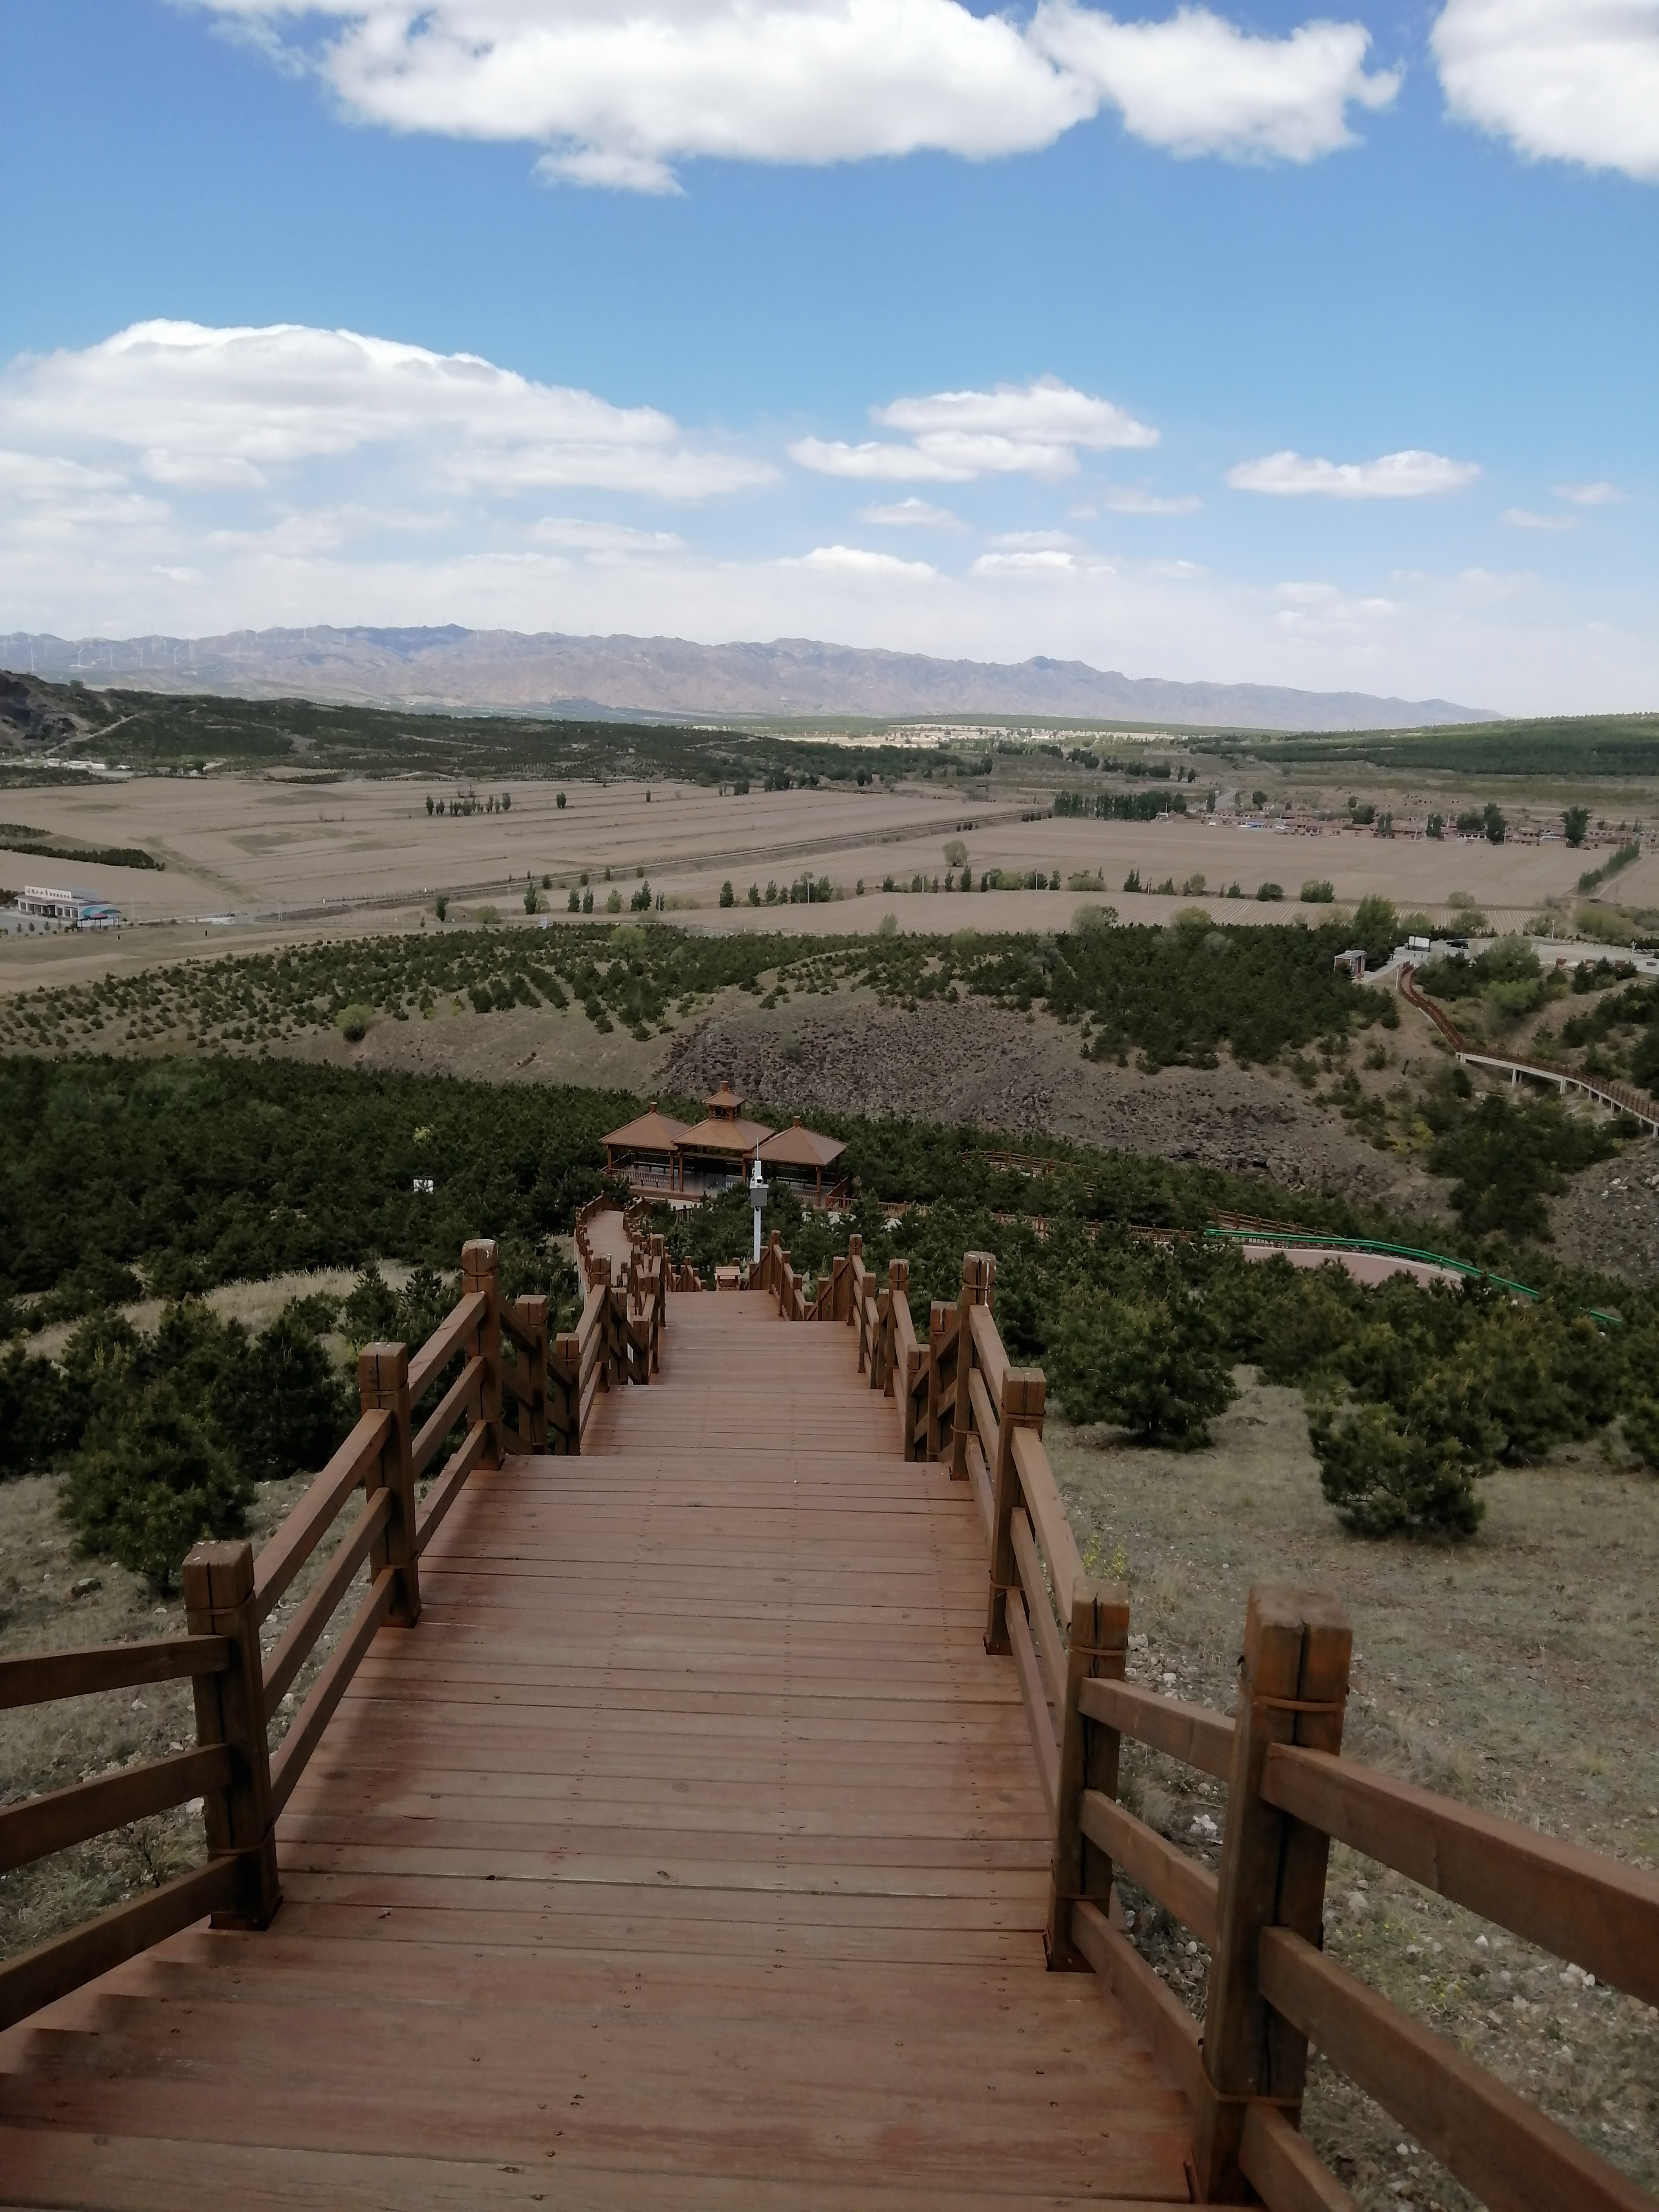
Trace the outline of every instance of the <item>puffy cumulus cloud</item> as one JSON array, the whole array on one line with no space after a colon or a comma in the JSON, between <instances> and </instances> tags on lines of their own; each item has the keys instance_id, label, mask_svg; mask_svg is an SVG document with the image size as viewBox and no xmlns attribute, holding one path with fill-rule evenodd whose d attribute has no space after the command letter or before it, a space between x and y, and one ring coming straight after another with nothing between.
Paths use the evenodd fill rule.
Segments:
<instances>
[{"instance_id":1,"label":"puffy cumulus cloud","mask_svg":"<svg viewBox=\"0 0 1659 2212\"><path fill-rule=\"evenodd\" d=\"M1307 160L1348 143L1347 108L1392 100L1398 78L1364 70L1368 35L1361 25L1313 21L1282 38L1249 36L1206 9L1186 6L1167 21L1125 22L1076 0L1045 0L1025 24L951 0L638 0L624 9L610 0L196 0L254 39L281 65L316 70L351 113L389 128L541 144L543 173L582 184L654 192L676 191L675 162L696 156L818 164L936 149L980 159L1039 149L1108 106L1135 136L1177 153Z\"/></svg>"},{"instance_id":2,"label":"puffy cumulus cloud","mask_svg":"<svg viewBox=\"0 0 1659 2212\"><path fill-rule=\"evenodd\" d=\"M1360 23L1310 22L1283 39L1249 35L1204 8L1184 7L1168 21L1127 23L1071 0L1045 0L1034 21L1033 38L1057 63L1097 88L1103 100L1115 105L1133 135L1180 155L1219 153L1243 159L1276 158L1304 163L1353 143L1347 116L1352 105L1375 110L1392 103L1402 81L1397 70L1368 74L1364 65L1370 35Z\"/></svg>"},{"instance_id":3,"label":"puffy cumulus cloud","mask_svg":"<svg viewBox=\"0 0 1659 2212\"><path fill-rule=\"evenodd\" d=\"M1455 115L1505 138L1524 155L1619 170L1638 180L1659 180L1659 0L1449 0L1431 30L1431 46L1449 107Z\"/></svg>"},{"instance_id":4,"label":"puffy cumulus cloud","mask_svg":"<svg viewBox=\"0 0 1659 2212\"><path fill-rule=\"evenodd\" d=\"M899 501L872 504L859 510L859 520L880 526L896 528L927 528L956 532L966 527L961 518L950 509L911 495Z\"/></svg>"},{"instance_id":5,"label":"puffy cumulus cloud","mask_svg":"<svg viewBox=\"0 0 1659 2212\"><path fill-rule=\"evenodd\" d=\"M1441 495L1467 487L1480 474L1478 465L1413 448L1361 463L1339 464L1322 459L1310 459L1288 450L1237 465L1227 473L1226 481L1233 489L1276 496L1321 496L1350 500L1418 498Z\"/></svg>"},{"instance_id":6,"label":"puffy cumulus cloud","mask_svg":"<svg viewBox=\"0 0 1659 2212\"><path fill-rule=\"evenodd\" d=\"M297 325L219 329L157 320L136 325L87 349L19 359L0 376L0 443L51 455L98 459L169 491L211 493L258 492L306 464L392 452L425 483L454 492L512 494L537 488L577 487L694 500L768 481L775 471L751 457L696 447L670 416L649 407L619 408L585 391L538 383L472 355L445 355L381 338Z\"/></svg>"},{"instance_id":7,"label":"puffy cumulus cloud","mask_svg":"<svg viewBox=\"0 0 1659 2212\"><path fill-rule=\"evenodd\" d=\"M990 391L955 391L899 400L871 410L872 419L881 427L910 434L902 441L876 439L854 444L810 436L791 443L789 454L799 465L818 473L869 481L963 483L988 475L1023 473L1052 480L1075 471L1079 452L1153 446L1160 434L1110 401L1085 394L1049 375L1022 386L1000 385Z\"/></svg>"}]
</instances>

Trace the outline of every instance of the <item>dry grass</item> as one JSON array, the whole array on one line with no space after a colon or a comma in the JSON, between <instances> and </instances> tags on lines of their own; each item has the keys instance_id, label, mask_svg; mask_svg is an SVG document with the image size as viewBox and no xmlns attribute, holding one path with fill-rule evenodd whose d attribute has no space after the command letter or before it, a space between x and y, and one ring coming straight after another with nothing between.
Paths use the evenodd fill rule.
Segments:
<instances>
[{"instance_id":1,"label":"dry grass","mask_svg":"<svg viewBox=\"0 0 1659 2212\"><path fill-rule=\"evenodd\" d=\"M228 1282L204 1293L203 1302L222 1319L239 1321L257 1336L290 1300L320 1294L343 1297L354 1290L362 1270L346 1268L294 1271L257 1280ZM80 1322L51 1323L26 1340L32 1355L58 1359ZM120 1314L143 1334L154 1333L167 1304L156 1297L119 1307ZM401 1291L413 1269L409 1263L383 1259L376 1263L389 1287ZM338 1351L342 1340L330 1339Z\"/></svg>"},{"instance_id":2,"label":"dry grass","mask_svg":"<svg viewBox=\"0 0 1659 2212\"><path fill-rule=\"evenodd\" d=\"M1218 1708L1231 1708L1249 1586L1255 1581L1317 1584L1340 1593L1356 1632L1346 1749L1384 1770L1650 1869L1659 1854L1659 1635L1650 1599L1659 1563L1659 1483L1613 1469L1593 1447L1565 1454L1547 1468L1492 1477L1481 1534L1463 1547L1366 1543L1344 1536L1321 1495L1298 1393L1260 1386L1240 1370L1243 1387L1206 1452L1175 1458L1052 1423L1049 1449L1085 1554L1102 1575L1127 1561L1133 1608L1131 1675ZM1561 1970L1561 1963L1340 1846L1333 1850L1326 1942L1334 1954L1653 2188L1659 2180L1659 2043L1652 2009ZM1474 2203L1374 2106L1316 2061L1307 2111L1308 2132L1365 2206ZM1223 1820L1223 1788L1135 1748L1126 1759L1126 1793L1146 1819L1215 1865L1194 1819ZM1200 2010L1207 1960L1143 1899L1135 1934L1176 1990Z\"/></svg>"}]
</instances>

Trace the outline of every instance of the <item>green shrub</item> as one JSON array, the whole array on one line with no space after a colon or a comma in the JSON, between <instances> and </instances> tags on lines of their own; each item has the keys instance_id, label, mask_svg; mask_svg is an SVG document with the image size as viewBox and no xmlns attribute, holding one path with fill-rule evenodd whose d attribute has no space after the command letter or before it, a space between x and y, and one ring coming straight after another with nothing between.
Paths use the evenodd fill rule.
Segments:
<instances>
[{"instance_id":1,"label":"green shrub","mask_svg":"<svg viewBox=\"0 0 1659 2212\"><path fill-rule=\"evenodd\" d=\"M1329 880L1309 879L1303 883L1299 896L1302 903L1331 903L1334 897L1334 886Z\"/></svg>"},{"instance_id":2,"label":"green shrub","mask_svg":"<svg viewBox=\"0 0 1659 2212\"><path fill-rule=\"evenodd\" d=\"M144 1575L163 1595L173 1587L185 1555L198 1540L240 1535L253 1492L252 1484L234 1468L228 1455L212 1441L204 1424L185 1410L173 1381L160 1377L149 1384L119 1420L98 1424L66 1482L60 1510L76 1528L82 1553L111 1556L130 1569Z\"/></svg>"},{"instance_id":3,"label":"green shrub","mask_svg":"<svg viewBox=\"0 0 1659 2212\"><path fill-rule=\"evenodd\" d=\"M1477 1528L1486 1508L1473 1487L1476 1472L1454 1440L1418 1434L1392 1407L1364 1403L1340 1419L1316 1413L1309 1425L1324 1493L1343 1525L1357 1534L1376 1537L1388 1535L1468 1537Z\"/></svg>"},{"instance_id":4,"label":"green shrub","mask_svg":"<svg viewBox=\"0 0 1659 2212\"><path fill-rule=\"evenodd\" d=\"M367 1034L374 1018L373 1008L360 1004L349 1006L343 1009L337 1018L337 1025L344 1037L350 1042L360 1042Z\"/></svg>"},{"instance_id":5,"label":"green shrub","mask_svg":"<svg viewBox=\"0 0 1659 2212\"><path fill-rule=\"evenodd\" d=\"M1151 1297L1122 1300L1095 1290L1072 1293L1045 1364L1068 1419L1079 1423L1109 1422L1125 1428L1148 1443L1179 1449L1194 1449L1209 1442L1208 1422L1229 1403L1232 1392L1216 1331L1199 1306L1190 1300Z\"/></svg>"}]
</instances>

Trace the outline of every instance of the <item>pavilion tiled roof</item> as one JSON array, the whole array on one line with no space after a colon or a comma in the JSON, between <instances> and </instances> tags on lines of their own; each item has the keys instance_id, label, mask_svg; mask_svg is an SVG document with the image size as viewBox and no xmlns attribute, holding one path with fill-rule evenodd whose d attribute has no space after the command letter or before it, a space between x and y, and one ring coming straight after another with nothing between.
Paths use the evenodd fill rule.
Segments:
<instances>
[{"instance_id":1,"label":"pavilion tiled roof","mask_svg":"<svg viewBox=\"0 0 1659 2212\"><path fill-rule=\"evenodd\" d=\"M687 1131L679 1141L685 1152L717 1151L745 1153L754 1151L773 1133L767 1126L743 1120L709 1119Z\"/></svg>"},{"instance_id":2,"label":"pavilion tiled roof","mask_svg":"<svg viewBox=\"0 0 1659 2212\"><path fill-rule=\"evenodd\" d=\"M828 1168L848 1149L844 1142L802 1127L798 1118L792 1127L768 1137L759 1148L760 1158L768 1164Z\"/></svg>"},{"instance_id":3,"label":"pavilion tiled roof","mask_svg":"<svg viewBox=\"0 0 1659 2212\"><path fill-rule=\"evenodd\" d=\"M690 1126L659 1112L653 1102L649 1112L607 1135L601 1140L606 1146L635 1151L670 1152L689 1133Z\"/></svg>"}]
</instances>

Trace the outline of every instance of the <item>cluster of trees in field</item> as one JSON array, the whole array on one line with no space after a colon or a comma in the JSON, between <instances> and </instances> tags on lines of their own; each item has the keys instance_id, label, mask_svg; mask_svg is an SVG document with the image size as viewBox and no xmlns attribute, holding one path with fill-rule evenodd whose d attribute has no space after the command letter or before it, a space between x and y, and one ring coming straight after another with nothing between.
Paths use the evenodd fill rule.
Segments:
<instances>
[{"instance_id":1,"label":"cluster of trees in field","mask_svg":"<svg viewBox=\"0 0 1659 2212\"><path fill-rule=\"evenodd\" d=\"M1206 743L1208 750L1271 762L1290 773L1313 764L1368 763L1382 769L1437 769L1474 778L1650 778L1659 775L1659 714L1647 714L1528 719L1404 731L1273 736L1228 734Z\"/></svg>"},{"instance_id":2,"label":"cluster of trees in field","mask_svg":"<svg viewBox=\"0 0 1659 2212\"><path fill-rule=\"evenodd\" d=\"M550 1241L603 1185L602 1133L641 1109L629 1096L341 1073L296 1064L221 1060L82 1062L19 1059L0 1065L0 1103L13 1135L0 1175L0 1472L70 1466L66 1499L87 1540L164 1578L203 1528L234 1528L252 1480L321 1462L350 1418L350 1398L319 1340L325 1332L422 1341L453 1299L453 1271L466 1237L496 1237L506 1292L545 1291L557 1327L574 1318L574 1273ZM1316 1439L1331 1494L1358 1528L1472 1526L1481 1474L1624 1416L1626 1439L1650 1461L1658 1453L1659 1298L1529 1258L1544 1300L1528 1308L1485 1289L1453 1297L1401 1285L1368 1294L1341 1278L1255 1267L1202 1236L1218 1212L1263 1212L1304 1229L1345 1236L1389 1234L1388 1219L1339 1200L1134 1155L1058 1144L1036 1162L1012 1155L1009 1139L946 1126L814 1116L847 1139L856 1206L849 1221L799 1214L780 1191L770 1215L803 1268L818 1271L857 1228L872 1264L908 1257L915 1310L956 1291L964 1249L998 1254L998 1321L1013 1356L1042 1360L1066 1410L1170 1445L1201 1442L1238 1359L1316 1388ZM302 1300L256 1340L208 1313L198 1294L219 1283L304 1267L368 1266L378 1256L416 1265L401 1297L368 1271L348 1301ZM749 1249L749 1205L736 1193L665 1224L672 1252L707 1269ZM58 1362L29 1350L27 1322L79 1308L86 1316ZM154 1334L143 1338L111 1310L138 1288L174 1301ZM1581 1313L1617 1297L1627 1326L1604 1334ZM1513 1123L1490 1146L1514 1152Z\"/></svg>"},{"instance_id":3,"label":"cluster of trees in field","mask_svg":"<svg viewBox=\"0 0 1659 2212\"><path fill-rule=\"evenodd\" d=\"M163 872L165 864L143 848L93 845L53 836L52 833L21 823L0 823L0 846L19 854L155 872Z\"/></svg>"},{"instance_id":4,"label":"cluster of trees in field","mask_svg":"<svg viewBox=\"0 0 1659 2212\"><path fill-rule=\"evenodd\" d=\"M1197 909L1170 925L1108 928L1096 908L1070 933L1046 937L962 928L945 935L816 939L689 934L657 922L565 927L533 933L479 927L294 945L278 952L186 963L21 994L0 1003L0 1051L97 1052L113 1045L254 1048L352 1020L416 1020L458 1004L479 1011L578 1002L602 1031L620 1022L643 1039L726 987L757 991L762 976L775 973L780 998L864 983L890 1002L980 994L1026 1010L1039 998L1063 1021L1090 1024L1097 1057L1140 1050L1149 1064L1206 1063L1223 1041L1240 1057L1260 1060L1379 1014L1380 1002L1331 968L1335 951L1365 939L1342 927L1224 930Z\"/></svg>"},{"instance_id":5,"label":"cluster of trees in field","mask_svg":"<svg viewBox=\"0 0 1659 2212\"><path fill-rule=\"evenodd\" d=\"M424 802L428 817L445 816L470 817L476 814L509 813L513 804L511 792L487 795L481 799L473 789L446 796L428 794ZM558 803L562 807L564 802L561 794Z\"/></svg>"},{"instance_id":6,"label":"cluster of trees in field","mask_svg":"<svg viewBox=\"0 0 1659 2212\"><path fill-rule=\"evenodd\" d=\"M1537 1301L1521 1299L1488 1279L1424 1290L1405 1274L1364 1290L1337 1266L1298 1270L1282 1259L1249 1263L1236 1243L1189 1235L1158 1242L1129 1233L1133 1218L1079 1199L1069 1168L1045 1179L1046 1227L951 1194L895 1220L890 1209L864 1205L842 1229L775 1202L768 1217L804 1273L822 1272L851 1227L863 1234L866 1261L879 1271L896 1255L908 1260L910 1309L919 1325L933 1298L956 1299L964 1250L995 1254L997 1326L1013 1359L1042 1364L1060 1410L1078 1424L1109 1424L1146 1443L1181 1450L1209 1442L1211 1423L1231 1399L1234 1365L1253 1364L1266 1381L1304 1389L1324 1494L1357 1534L1468 1536L1482 1517L1481 1482L1501 1468L1533 1463L1621 1419L1626 1443L1645 1466L1659 1468L1659 1294L1620 1289L1624 1325L1599 1320L1585 1309L1611 1289L1591 1276L1551 1268ZM687 1216L659 1215L672 1251L705 1267L747 1247L748 1203L737 1193Z\"/></svg>"},{"instance_id":7,"label":"cluster of trees in field","mask_svg":"<svg viewBox=\"0 0 1659 2212\"><path fill-rule=\"evenodd\" d=\"M1129 793L1099 792L1092 793L1065 789L1056 794L1052 811L1055 817L1083 817L1149 822L1167 812L1184 814L1188 810L1186 795L1179 791L1169 793L1156 791Z\"/></svg>"}]
</instances>

